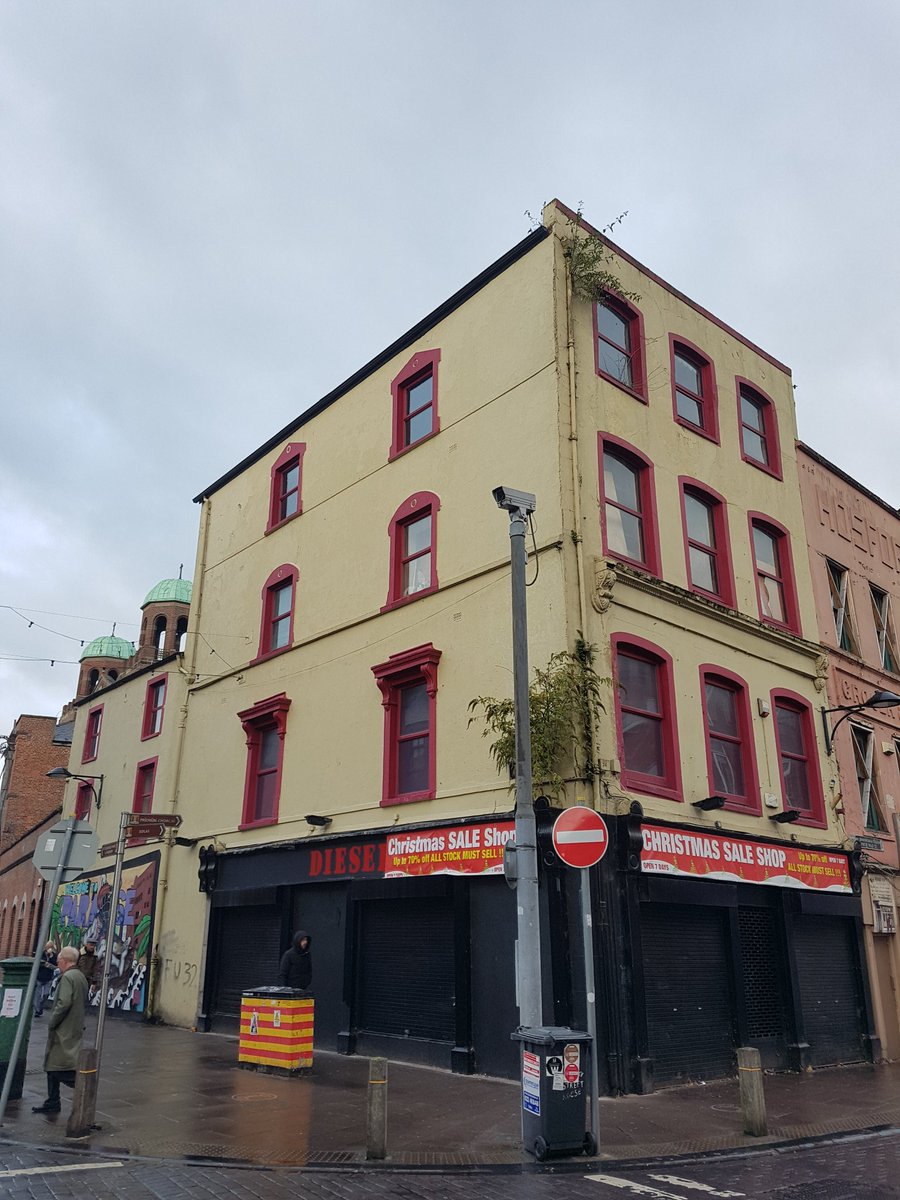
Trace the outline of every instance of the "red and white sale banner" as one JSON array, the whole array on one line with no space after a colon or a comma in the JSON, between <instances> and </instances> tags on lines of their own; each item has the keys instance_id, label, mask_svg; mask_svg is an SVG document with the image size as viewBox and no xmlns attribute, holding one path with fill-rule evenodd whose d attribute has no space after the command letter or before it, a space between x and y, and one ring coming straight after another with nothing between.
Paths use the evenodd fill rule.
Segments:
<instances>
[{"instance_id":1,"label":"red and white sale banner","mask_svg":"<svg viewBox=\"0 0 900 1200\"><path fill-rule=\"evenodd\" d=\"M848 893L852 892L847 855L810 850L797 846L775 845L703 831L690 832L642 824L641 872L688 876L694 878L800 888L820 891Z\"/></svg>"},{"instance_id":2,"label":"red and white sale banner","mask_svg":"<svg viewBox=\"0 0 900 1200\"><path fill-rule=\"evenodd\" d=\"M385 846L384 878L396 878L442 874L467 875L484 875L503 874L503 849L506 843L514 837L514 821L500 821L453 827L438 828L388 835Z\"/></svg>"}]
</instances>

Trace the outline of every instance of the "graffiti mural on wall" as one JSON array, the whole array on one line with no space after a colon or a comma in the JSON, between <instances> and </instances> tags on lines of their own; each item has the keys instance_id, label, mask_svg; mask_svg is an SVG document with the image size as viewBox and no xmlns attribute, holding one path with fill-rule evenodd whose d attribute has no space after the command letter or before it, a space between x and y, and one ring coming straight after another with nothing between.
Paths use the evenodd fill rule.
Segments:
<instances>
[{"instance_id":1,"label":"graffiti mural on wall","mask_svg":"<svg viewBox=\"0 0 900 1200\"><path fill-rule=\"evenodd\" d=\"M108 939L112 937L112 951L107 999L107 1007L135 1013L143 1012L146 1005L159 854L154 854L123 866L120 889L113 922L112 869L92 873L60 888L53 908L50 937L58 946L81 946L86 940L95 942L98 959L103 962ZM100 986L92 988L91 1004L100 1007Z\"/></svg>"}]
</instances>

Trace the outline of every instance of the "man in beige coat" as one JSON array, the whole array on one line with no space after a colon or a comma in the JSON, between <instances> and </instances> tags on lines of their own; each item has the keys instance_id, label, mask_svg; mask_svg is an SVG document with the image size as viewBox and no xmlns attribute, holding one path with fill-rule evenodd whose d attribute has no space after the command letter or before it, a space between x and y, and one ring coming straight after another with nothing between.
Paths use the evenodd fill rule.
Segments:
<instances>
[{"instance_id":1,"label":"man in beige coat","mask_svg":"<svg viewBox=\"0 0 900 1200\"><path fill-rule=\"evenodd\" d=\"M76 1067L83 1036L85 1007L88 985L84 976L77 967L78 951L72 947L66 947L59 952L57 964L61 976L48 1024L48 1039L44 1062L48 1083L48 1096L43 1105L33 1107L32 1112L59 1113L61 1108L60 1091L61 1082L74 1088Z\"/></svg>"}]
</instances>

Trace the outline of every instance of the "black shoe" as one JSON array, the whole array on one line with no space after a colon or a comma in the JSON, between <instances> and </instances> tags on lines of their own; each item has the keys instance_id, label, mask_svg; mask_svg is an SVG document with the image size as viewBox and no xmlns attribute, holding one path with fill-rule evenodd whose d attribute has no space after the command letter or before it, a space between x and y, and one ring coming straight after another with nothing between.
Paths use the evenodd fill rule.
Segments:
<instances>
[{"instance_id":1,"label":"black shoe","mask_svg":"<svg viewBox=\"0 0 900 1200\"><path fill-rule=\"evenodd\" d=\"M54 1103L48 1100L44 1102L41 1106L32 1106L32 1113L45 1113L43 1114L58 1113L61 1111L61 1103Z\"/></svg>"}]
</instances>

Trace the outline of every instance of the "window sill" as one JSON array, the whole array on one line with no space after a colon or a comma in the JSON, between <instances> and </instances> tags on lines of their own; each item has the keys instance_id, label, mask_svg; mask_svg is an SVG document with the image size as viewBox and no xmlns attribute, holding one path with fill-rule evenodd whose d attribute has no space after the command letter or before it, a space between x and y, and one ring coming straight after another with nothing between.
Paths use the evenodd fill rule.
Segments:
<instances>
[{"instance_id":1,"label":"window sill","mask_svg":"<svg viewBox=\"0 0 900 1200\"><path fill-rule=\"evenodd\" d=\"M435 790L421 791L423 792L412 793L400 796L384 798L380 801L380 807L387 807L422 801L432 801L435 797Z\"/></svg>"},{"instance_id":2,"label":"window sill","mask_svg":"<svg viewBox=\"0 0 900 1200\"><path fill-rule=\"evenodd\" d=\"M683 796L680 788L674 787L663 782L657 783L646 777L640 777L630 776L623 772L621 778L622 787L626 790L672 800L683 804Z\"/></svg>"},{"instance_id":3,"label":"window sill","mask_svg":"<svg viewBox=\"0 0 900 1200\"><path fill-rule=\"evenodd\" d=\"M96 761L98 757L98 754L94 754L93 756L83 757L81 761L81 765L89 764Z\"/></svg>"},{"instance_id":4,"label":"window sill","mask_svg":"<svg viewBox=\"0 0 900 1200\"><path fill-rule=\"evenodd\" d=\"M709 592L704 589L692 586L688 589L694 594L709 602L714 603L733 611L737 610L734 598L730 596L726 596Z\"/></svg>"},{"instance_id":5,"label":"window sill","mask_svg":"<svg viewBox=\"0 0 900 1200\"><path fill-rule=\"evenodd\" d=\"M827 820L810 815L806 817L799 817L796 821L789 823L791 827L797 826L810 828L823 829L827 829L828 825ZM841 847L835 847L838 851Z\"/></svg>"},{"instance_id":6,"label":"window sill","mask_svg":"<svg viewBox=\"0 0 900 1200\"><path fill-rule=\"evenodd\" d=\"M293 648L292 644L276 649L257 656L249 662L248 666L253 666L270 660L288 652Z\"/></svg>"},{"instance_id":7,"label":"window sill","mask_svg":"<svg viewBox=\"0 0 900 1200\"><path fill-rule=\"evenodd\" d=\"M726 802L721 811L724 811L738 814L754 816L758 817L762 815L762 809L760 804L742 803L737 799L732 800L726 797Z\"/></svg>"},{"instance_id":8,"label":"window sill","mask_svg":"<svg viewBox=\"0 0 900 1200\"><path fill-rule=\"evenodd\" d=\"M648 405L648 401L647 397L637 390L601 370L597 369L596 372L597 377L611 384L627 394L641 403Z\"/></svg>"},{"instance_id":9,"label":"window sill","mask_svg":"<svg viewBox=\"0 0 900 1200\"><path fill-rule=\"evenodd\" d=\"M762 616L760 616L760 622L764 625L780 631L788 633L798 637L802 636L800 631L795 625L782 622Z\"/></svg>"},{"instance_id":10,"label":"window sill","mask_svg":"<svg viewBox=\"0 0 900 1200\"><path fill-rule=\"evenodd\" d=\"M273 826L278 824L278 817L272 817L253 821L241 822L238 827L238 831L244 831Z\"/></svg>"},{"instance_id":11,"label":"window sill","mask_svg":"<svg viewBox=\"0 0 900 1200\"><path fill-rule=\"evenodd\" d=\"M406 446L398 448L392 447L389 453L388 462L392 462L432 439L440 432L439 422L432 431L415 441Z\"/></svg>"},{"instance_id":12,"label":"window sill","mask_svg":"<svg viewBox=\"0 0 900 1200\"><path fill-rule=\"evenodd\" d=\"M264 536L271 534L287 525L301 515L303 511L302 506L296 512L274 523L267 525L264 532Z\"/></svg>"},{"instance_id":13,"label":"window sill","mask_svg":"<svg viewBox=\"0 0 900 1200\"><path fill-rule=\"evenodd\" d=\"M783 475L780 466L777 469L769 465L765 464L742 453L741 457L744 462L758 470L769 475L779 481L783 481Z\"/></svg>"},{"instance_id":14,"label":"window sill","mask_svg":"<svg viewBox=\"0 0 900 1200\"><path fill-rule=\"evenodd\" d=\"M714 432L709 431L681 417L676 416L675 423L687 430L711 442L716 445L720 444L718 429Z\"/></svg>"},{"instance_id":15,"label":"window sill","mask_svg":"<svg viewBox=\"0 0 900 1200\"><path fill-rule=\"evenodd\" d=\"M144 733L142 732L140 740L143 742L152 740L160 736L162 732L162 728L154 733Z\"/></svg>"},{"instance_id":16,"label":"window sill","mask_svg":"<svg viewBox=\"0 0 900 1200\"><path fill-rule=\"evenodd\" d=\"M438 585L436 584L406 596L401 596L394 599L389 599L386 603L380 610L381 613L410 604L424 597L435 593L438 589Z\"/></svg>"},{"instance_id":17,"label":"window sill","mask_svg":"<svg viewBox=\"0 0 900 1200\"><path fill-rule=\"evenodd\" d=\"M660 573L652 566L648 563L635 560L607 549L604 549L604 556L609 559L623 564L645 573L657 579L661 579Z\"/></svg>"}]
</instances>

